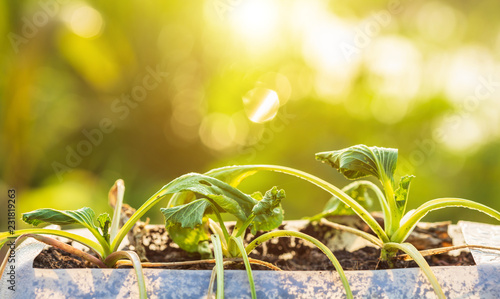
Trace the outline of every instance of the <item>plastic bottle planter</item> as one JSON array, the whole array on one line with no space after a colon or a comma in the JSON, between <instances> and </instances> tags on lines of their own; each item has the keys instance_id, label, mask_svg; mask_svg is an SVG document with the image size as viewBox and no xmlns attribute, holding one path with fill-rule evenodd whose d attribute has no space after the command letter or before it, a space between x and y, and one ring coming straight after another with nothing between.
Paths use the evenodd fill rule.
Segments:
<instances>
[{"instance_id":1,"label":"plastic bottle planter","mask_svg":"<svg viewBox=\"0 0 500 299\"><path fill-rule=\"evenodd\" d=\"M32 265L34 259L46 245L31 240L26 242L16 249L15 280L16 292L9 290L8 274L9 266L5 271L0 286L0 298L133 298L138 296L135 273L132 269L34 269ZM254 271L254 277L258 298L343 298L345 293L336 271ZM471 250L477 266L458 266L432 267L434 272L448 298L498 298L500 291L500 253ZM435 292L419 268L402 269L367 271L346 271L355 298L434 298ZM201 298L205 296L209 282L211 270L178 270L144 269L149 298ZM468 222L461 222L456 226L467 244L494 246L500 246L500 226ZM225 298L250 298L247 275L244 270L225 270Z\"/></svg>"}]
</instances>

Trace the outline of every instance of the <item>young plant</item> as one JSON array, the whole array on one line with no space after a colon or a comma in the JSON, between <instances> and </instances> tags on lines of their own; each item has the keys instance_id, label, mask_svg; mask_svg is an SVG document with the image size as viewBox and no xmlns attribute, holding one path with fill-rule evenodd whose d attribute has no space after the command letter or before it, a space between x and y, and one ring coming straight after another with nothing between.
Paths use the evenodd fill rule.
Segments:
<instances>
[{"instance_id":1,"label":"young plant","mask_svg":"<svg viewBox=\"0 0 500 299\"><path fill-rule=\"evenodd\" d=\"M307 240L319 247L330 259L339 273L349 298L352 297L349 286L339 263L328 248L315 239L302 233L284 230L267 232L254 240L245 248L243 242L248 227L254 235L257 231L268 231L278 227L283 221L283 212L281 208L281 201L285 196L285 192L274 187L263 195L258 192L251 195L246 194L226 183L213 177L198 174L199 179L196 188L192 188L190 193L176 194L167 208L161 210L165 217L166 227L174 241L182 248L189 251L199 251L201 245L209 237L208 228L213 232L211 238L214 248L216 263L215 269L217 274L217 298L223 298L223 258L242 258L248 275L252 298L256 298L255 285L248 255L256 246L274 237L293 236ZM224 224L221 213L227 213L233 215L236 219L236 224L230 235ZM214 214L218 222L207 217L208 214ZM172 202L187 202L180 205L172 205ZM209 294L213 288L209 285Z\"/></svg>"},{"instance_id":2,"label":"young plant","mask_svg":"<svg viewBox=\"0 0 500 299\"><path fill-rule=\"evenodd\" d=\"M270 233L256 238L245 250L241 243L245 229L251 225L253 229L270 230L280 225L282 220L280 201L284 196L284 192L274 189L265 198L257 193L252 196L243 193L228 184L208 176L194 173L189 173L171 181L148 199L138 210L134 212L121 228L119 228L120 212L124 190L123 183L120 179L110 192L110 202L114 202L115 209L112 222L107 214L100 214L95 225L95 214L89 207L74 211L63 211L51 209L41 209L23 214L23 220L35 226L44 223L60 225L78 224L88 229L95 238L97 242L70 232L53 229L33 228L0 233L0 248L10 240L17 238L16 245L30 237L82 257L100 267L112 267L121 259L127 258L131 260L137 274L140 297L147 298L145 283L139 258L135 252L118 251L118 246L127 234L147 211L168 195L175 194L175 200L193 201L186 210L180 207L165 212L172 220L174 229L170 230L173 238L187 250L200 252L206 256L210 254L208 247L208 226L216 232L213 239L219 261L217 268L220 274L222 263L219 253L224 253L228 256L242 256L252 284L252 297L256 295L247 255L254 247L272 237L293 236L301 237L315 244L327 254L339 273L349 298L352 297L349 286L340 265L329 249L318 241L304 234L284 231ZM204 213L213 211L218 217L219 223L223 223L219 213L226 212L236 216L239 221L233 235L229 235L223 225L218 228L214 221L209 224L208 218L203 218ZM89 248L96 254L97 258L91 255L45 235L56 235L78 242ZM248 173L232 172L224 178L235 184L242 180ZM219 297L223 295L222 277L219 273L218 282L220 293ZM6 267L7 259L3 260L1 271ZM223 241L217 241L219 236L224 237ZM205 219L202 226L199 219ZM186 229L193 226L199 229Z\"/></svg>"},{"instance_id":3,"label":"young plant","mask_svg":"<svg viewBox=\"0 0 500 299\"><path fill-rule=\"evenodd\" d=\"M421 254L412 244L404 242L418 223L428 212L448 207L463 207L480 211L500 221L500 213L493 209L473 201L459 198L441 198L428 201L416 209L406 213L410 182L415 177L411 175L403 176L397 184L394 177L398 154L397 149L374 147L368 147L364 145L359 145L340 150L315 154L318 160L330 165L349 179L357 179L372 175L378 179L383 187L384 193L375 185L366 181L360 181L360 186L371 190L375 193L383 212L384 218L384 231L379 224L366 214L358 214L370 228L374 231L378 238L360 231L355 232L352 228L346 229L366 239L381 248L381 260L387 261L391 266L399 249L415 260L422 269L430 281L439 297L444 299L444 294L431 269ZM334 195L331 202L342 201L349 206L353 199L366 198L363 192L356 192L357 197L346 195L350 192L343 192ZM337 224L337 228L344 229Z\"/></svg>"},{"instance_id":4,"label":"young plant","mask_svg":"<svg viewBox=\"0 0 500 299\"><path fill-rule=\"evenodd\" d=\"M129 259L132 263L138 279L139 293L141 298L147 298L145 283L140 260L136 253L132 251L112 251L110 248L110 238L113 239L118 230L120 213L124 194L124 185L122 180L118 180L109 192L109 201L115 203L113 222L107 213L100 214L96 219L94 211L87 207L78 210L70 211L64 211L52 209L41 209L22 214L23 221L34 226L42 224L68 225L73 224L79 225L88 229L98 242L92 240L70 232L55 229L35 228L19 230L14 231L13 234L6 232L0 233L0 248L8 241L17 238L15 247L28 238L33 238L39 241L58 248L80 257L102 268L113 267L119 259ZM53 238L48 237L44 235L57 235L77 242L91 249L97 256L97 257L73 247ZM5 258L0 269L2 275L7 262Z\"/></svg>"},{"instance_id":5,"label":"young plant","mask_svg":"<svg viewBox=\"0 0 500 299\"><path fill-rule=\"evenodd\" d=\"M324 214L313 218L318 219L331 212L345 209L337 200L348 206L356 214L372 229L376 236L364 232L354 228L333 224L337 228L346 230L364 238L382 248L381 259L387 261L391 264L399 250L403 251L416 261L430 281L439 297L444 298L443 292L429 266L421 254L409 243L403 243L420 220L431 211L447 207L465 207L482 212L500 221L500 212L481 204L469 200L458 198L441 198L428 201L416 209L405 214L410 182L413 176L403 176L397 185L394 178L397 159L397 150L377 147L368 147L364 145L359 145L337 151L318 153L315 158L329 164L337 169L349 179L357 179L372 175L379 179L383 187L384 191L374 184L368 181L357 181L342 190L326 181L308 173L288 167L273 165L251 165L222 167L205 173L226 182L231 185L236 186L247 177L261 171L271 171L294 176L318 186L331 194L333 198ZM385 221L384 229L366 209L369 204L368 190L372 190L379 202L383 212ZM180 196L174 196L168 206L181 203L187 198Z\"/></svg>"},{"instance_id":6,"label":"young plant","mask_svg":"<svg viewBox=\"0 0 500 299\"><path fill-rule=\"evenodd\" d=\"M109 192L109 202L115 208L112 221L107 213L103 213L96 218L93 210L87 207L73 211L64 211L52 209L41 209L22 214L22 219L27 223L36 226L43 224L65 225L74 224L86 227L98 242L70 232L56 229L33 228L0 233L0 248L8 242L16 239L16 246L28 238L33 238L78 256L102 268L112 267L121 259L130 259L137 275L140 298L147 298L145 283L140 260L136 253L132 251L118 251L118 246L142 215L167 195L185 191L195 191L202 188L205 181L196 174L187 174L172 181L151 197L130 217L123 227L119 228L124 192L124 185L122 180L118 180ZM63 237L79 243L87 247L94 252L97 257L55 239L45 236L52 235ZM0 268L1 275L6 266L9 254L7 254ZM213 196L218 196L215 192Z\"/></svg>"}]
</instances>

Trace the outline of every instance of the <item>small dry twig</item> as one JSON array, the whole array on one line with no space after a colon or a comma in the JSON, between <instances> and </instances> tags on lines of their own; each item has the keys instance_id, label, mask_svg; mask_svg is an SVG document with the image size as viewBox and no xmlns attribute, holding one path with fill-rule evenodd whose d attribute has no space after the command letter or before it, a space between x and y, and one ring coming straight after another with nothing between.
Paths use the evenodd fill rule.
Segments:
<instances>
[{"instance_id":1,"label":"small dry twig","mask_svg":"<svg viewBox=\"0 0 500 299\"><path fill-rule=\"evenodd\" d=\"M213 264L215 263L215 259L209 259L205 260L201 260L189 261L178 262L156 263L142 263L143 268L153 268L172 267L176 267L189 265L204 264L208 263ZM259 265L264 266L272 270L278 271L282 271L280 268L270 263L255 259L249 258L250 263ZM118 261L115 266L116 268L125 267L131 267L132 263L129 261ZM243 262L243 258L224 258L225 265L226 263L239 263Z\"/></svg>"},{"instance_id":2,"label":"small dry twig","mask_svg":"<svg viewBox=\"0 0 500 299\"><path fill-rule=\"evenodd\" d=\"M492 250L500 251L500 247L496 247L477 245L460 245L458 246L452 246L432 249L419 251L420 252L422 256L427 256L445 253L450 251L467 248L471 249L475 249ZM405 254L401 254L396 257L398 259L406 261L413 260L409 255Z\"/></svg>"}]
</instances>

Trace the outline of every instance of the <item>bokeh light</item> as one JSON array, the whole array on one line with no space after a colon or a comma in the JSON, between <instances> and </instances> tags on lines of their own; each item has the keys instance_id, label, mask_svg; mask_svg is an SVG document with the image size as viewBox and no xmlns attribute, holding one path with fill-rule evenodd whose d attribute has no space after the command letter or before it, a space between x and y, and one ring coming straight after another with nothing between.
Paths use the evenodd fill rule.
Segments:
<instances>
[{"instance_id":1,"label":"bokeh light","mask_svg":"<svg viewBox=\"0 0 500 299\"><path fill-rule=\"evenodd\" d=\"M65 13L65 20L70 29L76 34L81 37L86 38L90 38L98 36L102 30L104 25L103 19L101 15L98 11L91 7L87 5L83 5L79 6L75 5L74 7L68 9Z\"/></svg>"},{"instance_id":2,"label":"bokeh light","mask_svg":"<svg viewBox=\"0 0 500 299\"><path fill-rule=\"evenodd\" d=\"M261 123L266 122L273 119L276 115L278 111L280 104L279 100L278 95L275 91L261 87L257 87L249 91L243 98L243 102L248 118L252 121L257 123Z\"/></svg>"}]
</instances>

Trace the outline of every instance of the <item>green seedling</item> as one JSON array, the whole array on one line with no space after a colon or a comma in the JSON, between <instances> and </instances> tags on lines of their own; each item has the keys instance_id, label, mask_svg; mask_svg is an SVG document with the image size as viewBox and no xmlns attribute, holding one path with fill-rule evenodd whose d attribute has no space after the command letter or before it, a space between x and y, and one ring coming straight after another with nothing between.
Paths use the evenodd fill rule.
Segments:
<instances>
[{"instance_id":1,"label":"green seedling","mask_svg":"<svg viewBox=\"0 0 500 299\"><path fill-rule=\"evenodd\" d=\"M24 222L37 226L43 224L68 225L79 225L88 229L98 242L92 240L70 232L55 229L37 228L33 228L13 231L13 234L6 232L0 233L0 249L7 241L17 238L15 247L28 238L33 238L39 241L58 248L80 257L102 268L113 267L119 259L128 259L131 261L136 273L138 281L139 293L141 298L147 298L146 288L140 260L136 253L132 251L125 251L111 250L110 244L117 232L119 227L119 220L124 192L124 185L122 180L118 180L109 192L109 200L115 207L112 221L107 213L100 214L96 219L94 210L87 207L78 210L70 211L64 211L52 209L40 209L23 214L22 218ZM62 242L56 239L45 236L48 235L54 235L66 238L77 242L91 249L97 257ZM8 259L4 259L0 270L2 274Z\"/></svg>"},{"instance_id":2,"label":"green seedling","mask_svg":"<svg viewBox=\"0 0 500 299\"><path fill-rule=\"evenodd\" d=\"M209 176L193 173L189 173L171 181L154 194L119 228L120 212L124 189L122 180L117 182L121 188L114 187L110 193L111 197L118 196L118 200L110 198L115 208L112 222L107 214L102 214L97 217L97 226L94 212L89 207L74 211L62 211L51 209L41 209L23 214L23 220L36 226L44 223L60 225L78 224L88 229L95 238L97 242L70 232L54 229L36 228L17 230L12 234L8 232L0 233L0 249L9 240L17 238L17 244L30 237L70 252L102 267L113 267L120 259L129 258L136 271L141 299L147 297L146 288L139 257L133 252L118 251L119 244L144 214L168 195L176 194L167 206L174 209L162 210L169 218L171 237L189 251L197 251L206 256L210 255L208 244L209 234L207 233L209 228L214 231L214 248L216 252L219 290L218 297L223 296L223 282L221 253L227 256L241 256L247 268L252 287L252 297L256 296L255 288L249 265L248 253L261 243L273 237L294 236L301 237L315 244L327 254L339 273L349 298L352 297L349 286L340 265L329 249L318 241L306 235L288 231L271 232L256 239L244 249L241 242L247 226L255 230L269 230L281 225L283 215L280 202L285 192L274 189L265 196L256 193L251 196L243 193L226 183ZM219 216L222 211L234 215L238 218L237 227L231 236L223 225L219 226L203 216L210 211ZM44 235L55 235L70 239L86 246L96 254L97 258L91 255ZM237 173L229 173L223 178L235 184L250 173L245 172L242 176ZM172 206L172 202L181 200L190 203L186 209ZM6 258L2 265L2 274L7 262ZM222 218L217 219L222 224ZM187 229L193 226L197 229ZM201 226L200 219L204 219Z\"/></svg>"},{"instance_id":3,"label":"green seedling","mask_svg":"<svg viewBox=\"0 0 500 299\"><path fill-rule=\"evenodd\" d=\"M381 181L384 191L374 184L368 181L357 181L342 190L326 181L311 174L292 168L274 165L256 165L228 166L208 171L206 175L217 178L230 184L236 186L247 177L261 171L272 171L297 177L315 185L331 194L334 198L328 204L327 210L313 218L319 219L326 215L340 211L346 212L347 208L341 205L337 201L341 202L361 218L374 232L375 236L353 228L335 224L336 228L342 229L358 235L382 248L381 259L387 261L391 264L399 249L416 261L428 278L439 297L444 298L443 292L431 269L421 254L409 243L404 242L420 220L431 211L447 207L463 207L473 209L484 213L500 221L500 213L493 209L473 201L459 198L441 198L428 201L416 209L405 214L410 182L413 176L404 176L396 185L394 178L397 159L397 150L377 147L368 147L364 145L358 145L342 150L316 154L317 159L331 165L350 179L357 179L371 175L375 176ZM366 209L370 204L368 189L373 192L381 205L385 221L384 229ZM168 206L182 203L187 198L180 196L174 196Z\"/></svg>"},{"instance_id":4,"label":"green seedling","mask_svg":"<svg viewBox=\"0 0 500 299\"><path fill-rule=\"evenodd\" d=\"M381 260L388 262L391 266L399 250L403 251L419 265L433 286L438 297L445 298L444 294L434 274L422 255L412 244L404 242L422 218L431 211L449 207L464 207L482 212L500 221L500 213L491 208L473 201L459 198L442 198L430 200L414 210L406 212L410 182L415 177L411 175L403 176L397 184L394 177L398 155L397 149L374 147L368 147L364 145L357 145L346 149L316 154L316 159L329 165L336 169L348 179L357 179L369 176L374 176L380 181L384 192L377 186L367 181L358 181L348 186L341 192L337 192L322 213L312 218L317 219L338 211L330 208L340 202L351 206L353 200L365 201L368 196L367 190L372 190L379 202L384 216L384 229L365 211L353 209L373 231L377 237L352 228L346 228L337 224L335 226L340 229L344 229L364 238L381 248Z\"/></svg>"},{"instance_id":5,"label":"green seedling","mask_svg":"<svg viewBox=\"0 0 500 299\"><path fill-rule=\"evenodd\" d=\"M258 245L274 237L294 236L311 242L320 248L330 259L341 276L343 283L349 297L352 297L346 278L340 265L329 249L314 238L298 232L281 230L268 232L256 238L246 248L243 243L247 229L249 227L254 235L258 231L268 231L276 228L283 222L283 212L281 206L281 201L285 196L285 192L274 187L263 195L259 192L249 195L222 181L210 176L193 174L193 186L190 191L174 196L167 208L161 210L165 217L166 227L173 240L183 249L193 252L206 252L205 242L210 236L208 230L212 231L211 239L214 249L216 264L215 269L217 280L217 298L223 298L224 294L223 269L224 262L223 258L242 258L248 275L252 299L257 297L248 254ZM225 225L221 213L232 214L236 219L236 224L230 235ZM217 222L206 216L210 214L215 215ZM179 205L173 205L174 202L187 202ZM209 298L213 287L209 285ZM234 183L236 180L228 180Z\"/></svg>"}]
</instances>

